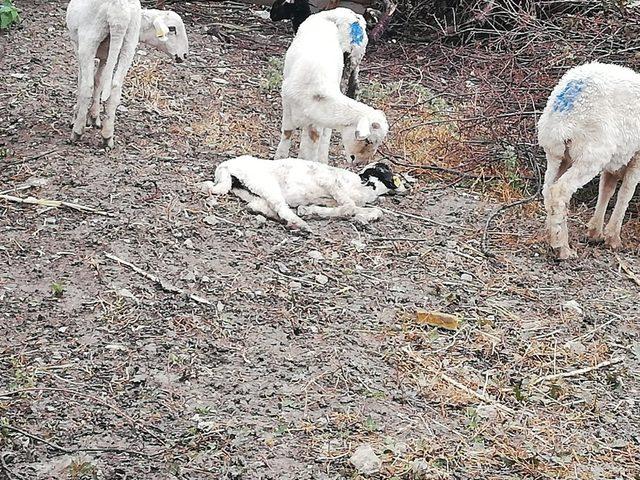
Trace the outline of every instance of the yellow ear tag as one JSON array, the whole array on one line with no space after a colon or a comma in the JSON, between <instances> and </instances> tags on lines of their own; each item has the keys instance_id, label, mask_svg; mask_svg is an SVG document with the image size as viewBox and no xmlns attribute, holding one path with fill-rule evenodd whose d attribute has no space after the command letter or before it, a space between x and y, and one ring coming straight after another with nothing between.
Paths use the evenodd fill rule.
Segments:
<instances>
[{"instance_id":1,"label":"yellow ear tag","mask_svg":"<svg viewBox=\"0 0 640 480\"><path fill-rule=\"evenodd\" d=\"M394 176L393 178L393 182L396 188L398 188L402 185L402 181L401 180L398 176Z\"/></svg>"}]
</instances>

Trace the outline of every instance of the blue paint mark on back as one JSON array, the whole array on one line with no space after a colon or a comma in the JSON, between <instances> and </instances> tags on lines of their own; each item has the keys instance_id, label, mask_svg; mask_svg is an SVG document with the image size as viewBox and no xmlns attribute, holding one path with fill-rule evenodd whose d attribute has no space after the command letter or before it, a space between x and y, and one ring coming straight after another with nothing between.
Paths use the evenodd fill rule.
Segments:
<instances>
[{"instance_id":1,"label":"blue paint mark on back","mask_svg":"<svg viewBox=\"0 0 640 480\"><path fill-rule=\"evenodd\" d=\"M351 24L350 27L351 44L360 46L363 42L364 38L364 31L361 25L356 21Z\"/></svg>"},{"instance_id":2,"label":"blue paint mark on back","mask_svg":"<svg viewBox=\"0 0 640 480\"><path fill-rule=\"evenodd\" d=\"M586 83L582 80L570 80L567 84L556 97L553 106L553 112L567 112L573 109L575 101L577 100L584 89Z\"/></svg>"}]
</instances>

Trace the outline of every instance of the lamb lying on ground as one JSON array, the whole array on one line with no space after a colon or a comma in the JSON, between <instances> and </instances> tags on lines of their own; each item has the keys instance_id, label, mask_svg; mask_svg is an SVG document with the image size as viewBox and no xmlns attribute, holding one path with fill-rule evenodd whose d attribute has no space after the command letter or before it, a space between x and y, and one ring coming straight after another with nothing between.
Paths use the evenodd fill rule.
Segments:
<instances>
[{"instance_id":1,"label":"lamb lying on ground","mask_svg":"<svg viewBox=\"0 0 640 480\"><path fill-rule=\"evenodd\" d=\"M296 36L286 53L282 89L282 100L283 110L281 139L275 155L276 159L290 157L291 137L295 128L302 128L299 157L308 160L327 162L332 128L341 132L347 159L358 164L369 163L388 133L388 124L384 113L345 96L341 91L341 79L343 71L343 49L346 42L361 45L364 41L364 19L348 9L339 8L310 16L300 27Z\"/></svg>"},{"instance_id":2,"label":"lamb lying on ground","mask_svg":"<svg viewBox=\"0 0 640 480\"><path fill-rule=\"evenodd\" d=\"M77 141L83 133L85 125L93 123L98 127L102 126L102 135L105 146L114 147L113 135L116 109L120 102L124 79L132 63L136 48L140 40L167 53L178 62L184 61L188 52L188 42L184 25L179 15L169 11L151 10L141 10L140 0L71 0L67 8L67 25L79 63L77 100L73 125L72 141ZM101 101L106 103L104 125L100 119ZM94 58L99 58L99 66L95 72Z\"/></svg>"},{"instance_id":3,"label":"lamb lying on ground","mask_svg":"<svg viewBox=\"0 0 640 480\"><path fill-rule=\"evenodd\" d=\"M316 216L323 218L346 218L355 217L356 221L364 224L378 219L383 215L379 208L363 206L374 201L381 195L406 192L406 190L400 178L392 173L391 169L383 163L376 163L367 166L358 174L342 169L311 161L290 158L272 161L264 160L249 156L242 156L221 163L217 168L215 174L215 182L203 182L203 192L211 194L224 194L230 191L247 202L250 210L270 218L284 220L289 227L310 231L308 224L297 215ZM298 215L291 208L297 207Z\"/></svg>"},{"instance_id":4,"label":"lamb lying on ground","mask_svg":"<svg viewBox=\"0 0 640 480\"><path fill-rule=\"evenodd\" d=\"M626 210L640 179L640 75L627 68L610 64L590 63L569 70L554 89L540 118L538 126L539 143L546 152L547 166L543 190L551 246L558 250L558 258L564 259L576 256L568 245L567 206L575 191L601 173L599 195L595 213L588 225L590 238L598 241L603 239L608 246L614 249L621 248L620 232ZM623 181L608 225L603 229L606 210L619 180Z\"/></svg>"}]
</instances>

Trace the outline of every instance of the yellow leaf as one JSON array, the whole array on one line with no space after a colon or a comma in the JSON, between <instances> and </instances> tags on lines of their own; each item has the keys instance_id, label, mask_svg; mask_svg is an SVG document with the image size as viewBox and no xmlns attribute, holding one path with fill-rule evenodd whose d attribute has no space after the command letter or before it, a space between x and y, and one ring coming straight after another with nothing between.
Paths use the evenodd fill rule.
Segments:
<instances>
[{"instance_id":1,"label":"yellow leaf","mask_svg":"<svg viewBox=\"0 0 640 480\"><path fill-rule=\"evenodd\" d=\"M462 319L458 316L435 311L426 312L424 311L418 311L416 315L416 319L418 323L425 324L436 327L452 330L457 330Z\"/></svg>"}]
</instances>

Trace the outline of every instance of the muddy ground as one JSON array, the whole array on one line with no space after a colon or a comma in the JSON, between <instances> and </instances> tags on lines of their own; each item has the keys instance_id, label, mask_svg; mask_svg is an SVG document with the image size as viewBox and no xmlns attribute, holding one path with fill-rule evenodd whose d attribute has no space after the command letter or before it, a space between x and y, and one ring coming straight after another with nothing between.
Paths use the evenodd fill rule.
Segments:
<instances>
[{"instance_id":1,"label":"muddy ground","mask_svg":"<svg viewBox=\"0 0 640 480\"><path fill-rule=\"evenodd\" d=\"M479 252L485 220L500 204L466 184L451 185L420 175L408 197L382 199L382 207L390 210L380 222L365 228L341 221L313 221L317 234L307 237L292 234L282 225L252 215L231 195L212 202L199 193L198 183L211 177L217 163L236 154L272 155L279 137L278 62L290 40L289 25L273 25L235 6L181 7L190 30L192 53L188 62L179 66L149 49L136 56L116 125L117 146L109 153L101 149L97 130L88 131L78 145L67 144L75 83L75 63L65 29L62 2L20 1L24 23L1 40L0 143L6 151L0 162L0 191L17 196L73 202L100 212L0 202L0 479L57 479L324 479L361 478L349 459L359 446L370 444L383 465L371 478L500 479L540 478L639 479L640 247L637 206L632 205L625 230L628 249L617 254L583 240L593 201L572 207L571 236L580 258L564 263L555 262L545 244L541 208L509 209L489 230L494 259ZM365 89L391 61L416 69L409 56L430 56L429 47L388 42L367 57L362 80ZM464 319L455 332L418 323L418 310L438 310ZM215 22L222 23L223 43L206 32ZM158 278L149 278L114 257ZM385 107L392 122L397 112ZM568 377L542 377L570 372Z\"/></svg>"}]
</instances>

